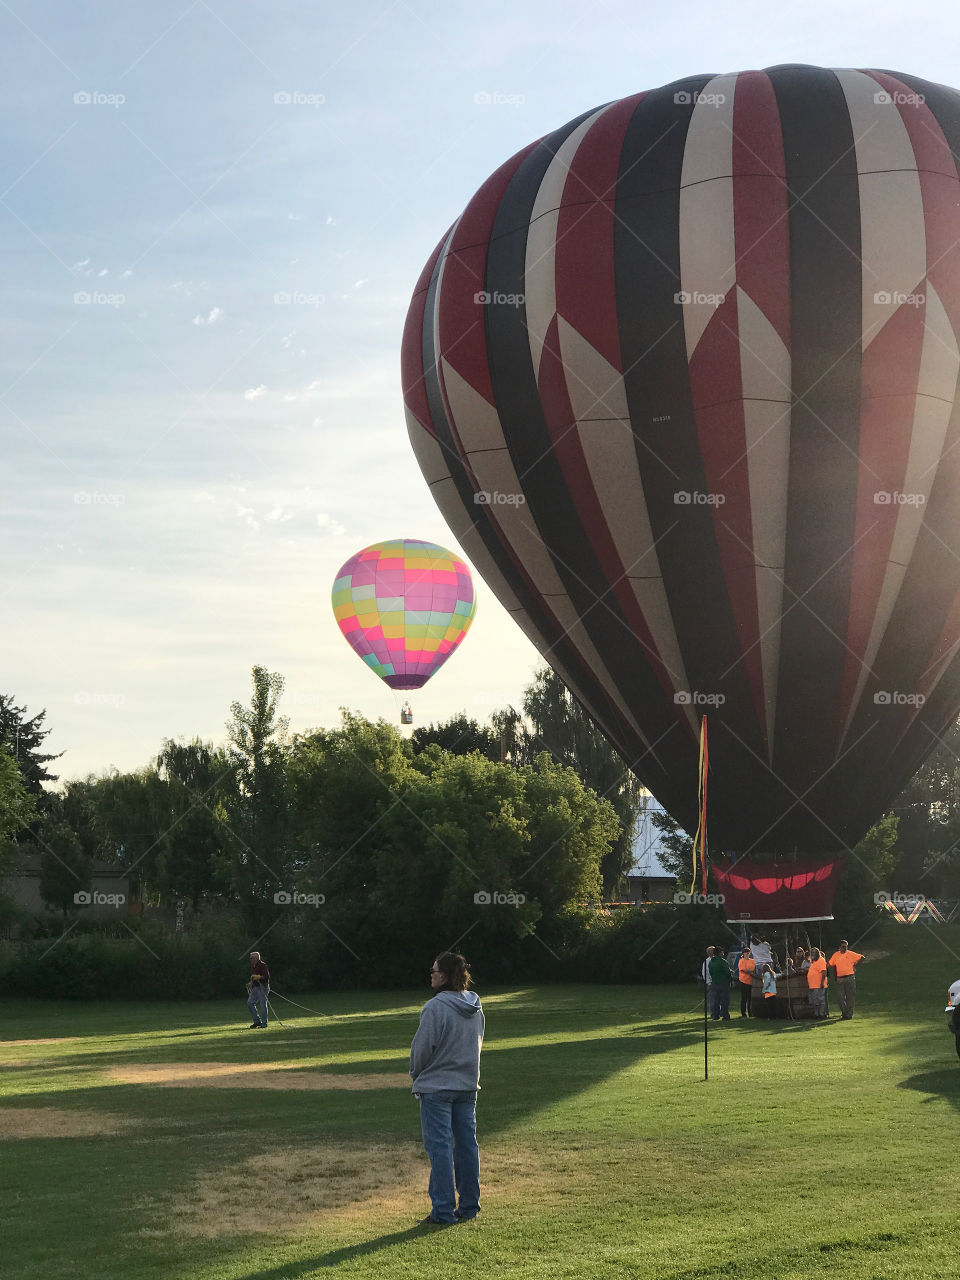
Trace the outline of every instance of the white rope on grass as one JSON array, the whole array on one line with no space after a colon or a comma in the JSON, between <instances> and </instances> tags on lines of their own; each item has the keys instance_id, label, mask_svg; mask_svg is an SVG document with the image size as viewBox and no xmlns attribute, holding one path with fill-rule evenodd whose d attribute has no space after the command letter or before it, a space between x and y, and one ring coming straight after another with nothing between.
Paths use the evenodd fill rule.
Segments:
<instances>
[{"instance_id":1,"label":"white rope on grass","mask_svg":"<svg viewBox=\"0 0 960 1280\"><path fill-rule=\"evenodd\" d=\"M271 988L271 995L284 1000L292 1005L316 1016L322 1017L327 1016L319 1011L307 1008L276 991L276 988Z\"/></svg>"}]
</instances>

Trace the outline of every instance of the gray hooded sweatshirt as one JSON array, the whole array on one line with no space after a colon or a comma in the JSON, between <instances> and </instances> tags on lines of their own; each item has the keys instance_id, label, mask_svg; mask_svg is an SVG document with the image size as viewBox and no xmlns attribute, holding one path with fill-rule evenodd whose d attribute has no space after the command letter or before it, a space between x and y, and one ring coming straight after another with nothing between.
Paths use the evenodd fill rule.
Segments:
<instances>
[{"instance_id":1,"label":"gray hooded sweatshirt","mask_svg":"<svg viewBox=\"0 0 960 1280\"><path fill-rule=\"evenodd\" d=\"M411 1046L410 1069L414 1093L434 1093L442 1091L475 1091L479 1089L479 1064L484 1028L484 1016L480 1000L475 992L441 990L426 1003L421 1012L419 1026Z\"/></svg>"}]
</instances>

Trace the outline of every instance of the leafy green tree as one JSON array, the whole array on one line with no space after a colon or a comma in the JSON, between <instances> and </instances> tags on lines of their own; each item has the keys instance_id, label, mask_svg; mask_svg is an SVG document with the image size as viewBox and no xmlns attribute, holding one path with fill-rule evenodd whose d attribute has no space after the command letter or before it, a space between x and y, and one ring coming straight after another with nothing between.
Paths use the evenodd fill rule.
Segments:
<instances>
[{"instance_id":1,"label":"leafy green tree","mask_svg":"<svg viewBox=\"0 0 960 1280\"><path fill-rule=\"evenodd\" d=\"M30 792L38 797L46 796L42 783L57 781L57 776L47 772L46 765L63 753L51 754L42 751L42 745L50 730L43 727L46 711L27 717L26 706L16 706L13 695L0 695L0 742L9 748Z\"/></svg>"},{"instance_id":2,"label":"leafy green tree","mask_svg":"<svg viewBox=\"0 0 960 1280\"><path fill-rule=\"evenodd\" d=\"M293 819L291 872L299 887L303 875L309 873L312 886L323 882L322 891L335 897L342 893L353 896L373 874L373 856L382 843L391 839L391 832L403 810L403 797L422 775L412 766L412 748L392 726L381 720L374 724L344 709L340 728L299 736L294 740L287 769L291 808ZM439 747L427 747L427 754L441 756Z\"/></svg>"},{"instance_id":3,"label":"leafy green tree","mask_svg":"<svg viewBox=\"0 0 960 1280\"><path fill-rule=\"evenodd\" d=\"M427 745L434 743L453 754L464 755L476 751L492 761L500 762L501 756L501 739L497 731L470 718L461 712L444 722L415 729L411 737L415 752L422 751Z\"/></svg>"},{"instance_id":4,"label":"leafy green tree","mask_svg":"<svg viewBox=\"0 0 960 1280\"><path fill-rule=\"evenodd\" d=\"M88 854L127 868L131 875L131 889L136 898L147 903L161 891L160 862L163 836L171 820L165 785L155 765L123 773L116 770L66 784L61 810Z\"/></svg>"},{"instance_id":5,"label":"leafy green tree","mask_svg":"<svg viewBox=\"0 0 960 1280\"><path fill-rule=\"evenodd\" d=\"M585 785L576 769L561 766L544 753L523 771L525 812L529 837L525 855L529 863L521 873L519 880L531 890L546 914L555 915L569 908L601 897L603 871L622 836L621 820L612 801L597 795L594 789Z\"/></svg>"},{"instance_id":6,"label":"leafy green tree","mask_svg":"<svg viewBox=\"0 0 960 1280\"><path fill-rule=\"evenodd\" d=\"M889 888L890 877L896 860L896 848L898 836L898 816L888 812L868 831L852 851L843 858L833 908L836 919L842 923L847 935L864 930L876 919L875 892Z\"/></svg>"},{"instance_id":7,"label":"leafy green tree","mask_svg":"<svg viewBox=\"0 0 960 1280\"><path fill-rule=\"evenodd\" d=\"M660 833L659 861L670 874L676 876L679 886L690 881L692 874L692 837L664 811L654 808L650 813L651 820Z\"/></svg>"},{"instance_id":8,"label":"leafy green tree","mask_svg":"<svg viewBox=\"0 0 960 1280\"><path fill-rule=\"evenodd\" d=\"M344 713L341 729L296 738L289 763L290 796L297 821L295 836L297 887L327 895L318 921L382 981L385 962L409 981L402 958L453 945L469 935L471 956L483 956L490 967L507 965L535 932L547 945L534 944L535 958L548 957L557 932L555 919L600 896L599 864L620 831L614 809L584 786L575 773L542 754L535 764L518 769L492 761L477 752L459 756L430 743L416 755L392 726Z\"/></svg>"},{"instance_id":9,"label":"leafy green tree","mask_svg":"<svg viewBox=\"0 0 960 1280\"><path fill-rule=\"evenodd\" d=\"M13 757L5 744L0 744L0 881L15 868L18 853L24 848L16 843L16 837L36 819L36 800L29 790ZM0 933L5 933L19 920L21 913L9 896L0 891Z\"/></svg>"},{"instance_id":10,"label":"leafy green tree","mask_svg":"<svg viewBox=\"0 0 960 1280\"><path fill-rule=\"evenodd\" d=\"M40 833L41 853L39 887L40 895L47 905L63 913L64 919L77 908L75 894L89 891L92 867L90 857L84 852L80 839L63 819L52 819L44 824Z\"/></svg>"},{"instance_id":11,"label":"leafy green tree","mask_svg":"<svg viewBox=\"0 0 960 1280\"><path fill-rule=\"evenodd\" d=\"M531 763L542 746L535 743L534 737L521 714L513 706L494 711L491 715L491 723L500 745L499 759L516 767L521 767Z\"/></svg>"},{"instance_id":12,"label":"leafy green tree","mask_svg":"<svg viewBox=\"0 0 960 1280\"><path fill-rule=\"evenodd\" d=\"M0 849L8 845L10 838L28 826L36 817L36 802L9 748L0 743Z\"/></svg>"},{"instance_id":13,"label":"leafy green tree","mask_svg":"<svg viewBox=\"0 0 960 1280\"><path fill-rule=\"evenodd\" d=\"M895 864L890 872L891 884L885 887L904 892L934 896L960 897L960 721L954 723L896 801L893 811L899 816L899 834Z\"/></svg>"},{"instance_id":14,"label":"leafy green tree","mask_svg":"<svg viewBox=\"0 0 960 1280\"><path fill-rule=\"evenodd\" d=\"M224 752L196 738L188 743L165 740L157 759L157 771L165 786L165 804L169 821L158 837L157 877L161 890L172 899L188 898L195 914L200 908L201 900L216 893L232 840L226 822L226 804L233 786L233 766Z\"/></svg>"},{"instance_id":15,"label":"leafy green tree","mask_svg":"<svg viewBox=\"0 0 960 1280\"><path fill-rule=\"evenodd\" d=\"M573 769L583 783L612 805L620 822L620 831L601 867L604 891L607 896L615 895L633 862L633 839L636 821L642 803L643 789L639 781L556 674L550 668L540 668L523 695L523 710L532 727L534 754L547 749L558 762Z\"/></svg>"}]
</instances>

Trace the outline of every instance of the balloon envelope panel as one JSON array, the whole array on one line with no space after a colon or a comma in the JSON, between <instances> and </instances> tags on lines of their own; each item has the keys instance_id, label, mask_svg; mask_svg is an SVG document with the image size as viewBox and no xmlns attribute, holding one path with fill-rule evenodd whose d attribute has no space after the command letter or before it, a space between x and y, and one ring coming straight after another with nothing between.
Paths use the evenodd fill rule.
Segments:
<instances>
[{"instance_id":1,"label":"balloon envelope panel","mask_svg":"<svg viewBox=\"0 0 960 1280\"><path fill-rule=\"evenodd\" d=\"M460 558L436 544L412 539L394 539L374 544L350 558L337 574L332 593L333 612L344 635L361 659L393 689L419 689L457 648L472 623L477 606L470 571Z\"/></svg>"},{"instance_id":2,"label":"balloon envelope panel","mask_svg":"<svg viewBox=\"0 0 960 1280\"><path fill-rule=\"evenodd\" d=\"M657 798L690 831L696 826L698 719L711 718L711 841L733 852L829 851L851 845L896 795L960 709L960 177L960 94L901 73L786 66L731 75L693 77L589 111L510 159L483 185L428 261L411 303L403 340L404 393L411 441L441 512L487 582Z\"/></svg>"}]
</instances>

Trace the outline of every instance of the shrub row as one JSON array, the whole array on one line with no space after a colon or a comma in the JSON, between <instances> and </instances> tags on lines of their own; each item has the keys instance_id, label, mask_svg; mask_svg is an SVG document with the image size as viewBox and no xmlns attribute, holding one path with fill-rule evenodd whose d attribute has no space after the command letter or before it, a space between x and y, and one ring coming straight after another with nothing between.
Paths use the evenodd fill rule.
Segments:
<instances>
[{"instance_id":1,"label":"shrub row","mask_svg":"<svg viewBox=\"0 0 960 1280\"><path fill-rule=\"evenodd\" d=\"M194 931L177 934L149 921L140 922L133 933L106 929L0 945L0 975L8 992L49 999L211 999L242 995L248 964L249 939L234 921L206 921ZM535 980L641 983L693 981L706 945L732 939L718 914L710 908L652 906L644 909L622 908L612 914L587 912L554 922L549 935L485 938L478 931L465 948L478 985ZM272 930L261 946L279 990L292 994L326 988L415 986L424 983L433 955L434 940L387 936L372 921L356 923L349 937L336 937L321 926L292 921Z\"/></svg>"}]
</instances>

